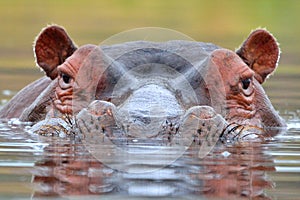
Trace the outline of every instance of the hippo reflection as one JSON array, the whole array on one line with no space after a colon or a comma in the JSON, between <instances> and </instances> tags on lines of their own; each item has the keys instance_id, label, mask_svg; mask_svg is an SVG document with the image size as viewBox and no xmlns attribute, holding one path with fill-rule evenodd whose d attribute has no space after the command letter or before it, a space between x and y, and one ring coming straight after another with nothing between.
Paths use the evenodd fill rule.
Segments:
<instances>
[{"instance_id":1,"label":"hippo reflection","mask_svg":"<svg viewBox=\"0 0 300 200\"><path fill-rule=\"evenodd\" d=\"M137 165L133 162L126 162L126 166L130 169L126 172L111 168L97 160L87 152L85 147L78 141L63 138L55 138L57 140L51 141L53 138L45 137L50 145L44 148L43 157L35 165L33 171L34 197L57 197L62 196L65 198L79 198L84 195L96 195L88 197L99 197L103 196L110 199L117 198L155 198L171 197L181 199L199 199L203 198L210 199L272 199L266 195L266 190L273 188L275 184L269 176L275 170L273 158L264 151L264 147L256 144L251 141L242 143L227 147L224 145L217 145L208 156L201 160L197 158L198 146L192 147L185 152L179 159L167 166L161 164L161 160L164 160L170 152L163 152L157 155L146 165ZM154 167L152 165L160 165L158 170L150 172L145 172L145 169ZM228 152L230 156L222 156L221 152ZM125 163L116 160L119 165L123 165ZM111 158L111 162L115 162L115 158Z\"/></svg>"},{"instance_id":2,"label":"hippo reflection","mask_svg":"<svg viewBox=\"0 0 300 200\"><path fill-rule=\"evenodd\" d=\"M152 42L144 41L138 41L106 46L86 45L77 47L62 27L53 25L42 30L35 42L34 51L37 63L47 75L22 89L0 112L0 118L18 118L23 121L39 122L35 129L48 131L66 128L61 125L64 121L71 126L71 133L74 127L82 131L98 130L108 135L114 134L111 127L117 127L118 132L127 136L153 138L163 136L169 139L178 133L187 130L194 136L201 136L202 132L214 130L221 130L218 136L229 138L245 138L251 133L262 136L268 136L268 127L284 127L285 123L274 109L261 85L276 68L279 58L280 51L276 39L267 31L263 29L254 30L236 52L206 43L187 41Z\"/></svg>"}]
</instances>

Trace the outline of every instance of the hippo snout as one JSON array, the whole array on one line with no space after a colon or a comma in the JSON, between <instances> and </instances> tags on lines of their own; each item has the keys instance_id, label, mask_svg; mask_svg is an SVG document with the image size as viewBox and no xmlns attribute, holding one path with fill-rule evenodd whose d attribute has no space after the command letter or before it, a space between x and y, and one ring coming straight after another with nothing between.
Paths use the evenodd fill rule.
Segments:
<instances>
[{"instance_id":1,"label":"hippo snout","mask_svg":"<svg viewBox=\"0 0 300 200\"><path fill-rule=\"evenodd\" d=\"M174 123L184 112L184 108L180 104L180 99L176 98L175 93L162 86L155 84L150 84L142 87L133 92L122 104L118 106L118 113L120 122L123 126L127 127L127 131L128 135L138 135L142 134L148 137L151 137L157 134L162 125L165 121L169 121Z\"/></svg>"},{"instance_id":2,"label":"hippo snout","mask_svg":"<svg viewBox=\"0 0 300 200\"><path fill-rule=\"evenodd\" d=\"M85 135L102 135L103 137L118 138L122 137L129 138L147 139L153 138L166 140L171 143L189 145L193 141L197 140L199 141L205 138L212 138L216 142L227 124L223 117L215 112L213 108L209 106L193 106L189 109L185 109L179 96L174 93L170 87L166 87L162 85L152 84L147 84L142 87L132 92L125 101L118 105L106 101L96 100L77 114L76 119L80 134Z\"/></svg>"},{"instance_id":3,"label":"hippo snout","mask_svg":"<svg viewBox=\"0 0 300 200\"><path fill-rule=\"evenodd\" d=\"M147 84L128 94L128 98L118 105L109 102L96 100L89 105L88 108L83 110L77 115L77 119L81 120L87 118L87 115L92 115L92 118L97 118L99 126L109 126L107 127L118 126L123 130L128 137L143 137L150 138L158 135L162 130L165 123L170 123L178 125L180 119L184 113L184 109L180 102L180 100L173 91L163 86L156 84Z\"/></svg>"}]
</instances>

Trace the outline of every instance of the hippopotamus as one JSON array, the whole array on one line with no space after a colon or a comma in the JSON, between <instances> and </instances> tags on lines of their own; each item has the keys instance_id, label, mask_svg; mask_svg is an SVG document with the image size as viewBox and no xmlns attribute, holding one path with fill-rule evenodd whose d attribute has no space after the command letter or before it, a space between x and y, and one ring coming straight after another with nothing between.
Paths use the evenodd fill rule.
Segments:
<instances>
[{"instance_id":1,"label":"hippopotamus","mask_svg":"<svg viewBox=\"0 0 300 200\"><path fill-rule=\"evenodd\" d=\"M34 53L37 65L45 72L45 76L27 86L12 98L0 111L0 118L14 118L39 124L35 130L42 132L63 128L62 123L68 123L73 131L75 126L80 131L98 130L108 135L112 135L116 132L127 137L135 137L154 138L162 135L167 137L191 133L193 137L212 130L218 133L217 137L238 138L245 138L250 133L254 133L260 137L269 136L268 128L284 127L285 123L273 107L264 90L262 85L277 67L280 55L280 50L277 42L273 35L264 29L254 30L236 51L223 48L213 44L193 41L175 40L163 42L135 41L109 45L95 45L89 44L77 47L63 27L56 25L52 25L43 29L36 39L34 46Z\"/></svg>"}]
</instances>

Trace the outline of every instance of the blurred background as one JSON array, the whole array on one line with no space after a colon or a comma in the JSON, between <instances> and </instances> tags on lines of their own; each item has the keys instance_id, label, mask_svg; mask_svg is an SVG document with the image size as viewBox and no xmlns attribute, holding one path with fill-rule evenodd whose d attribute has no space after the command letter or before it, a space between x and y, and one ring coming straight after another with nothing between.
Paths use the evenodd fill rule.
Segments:
<instances>
[{"instance_id":1,"label":"blurred background","mask_svg":"<svg viewBox=\"0 0 300 200\"><path fill-rule=\"evenodd\" d=\"M300 74L299 66L300 60L299 54L300 36L300 3L296 0L253 0L249 1L233 0L189 0L185 1L179 0L153 0L149 1L135 0L112 0L108 1L90 0L54 0L50 1L30 0L0 0L0 90L17 91L25 85L43 74L35 66L32 50L33 41L42 28L49 24L56 24L64 26L69 34L78 45L89 43L98 44L107 38L122 31L140 27L162 27L177 30L199 41L210 42L232 50L238 47L251 31L259 27L266 28L278 39L282 52L278 73Z\"/></svg>"}]
</instances>

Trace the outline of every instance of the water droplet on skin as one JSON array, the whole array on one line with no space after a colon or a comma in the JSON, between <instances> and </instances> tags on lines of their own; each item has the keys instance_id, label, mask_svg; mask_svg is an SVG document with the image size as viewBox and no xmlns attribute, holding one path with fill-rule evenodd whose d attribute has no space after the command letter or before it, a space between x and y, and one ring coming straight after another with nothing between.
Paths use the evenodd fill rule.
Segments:
<instances>
[{"instance_id":1,"label":"water droplet on skin","mask_svg":"<svg viewBox=\"0 0 300 200\"><path fill-rule=\"evenodd\" d=\"M232 154L230 152L226 151L225 151L221 153L223 154L222 155L225 157L228 157Z\"/></svg>"}]
</instances>

